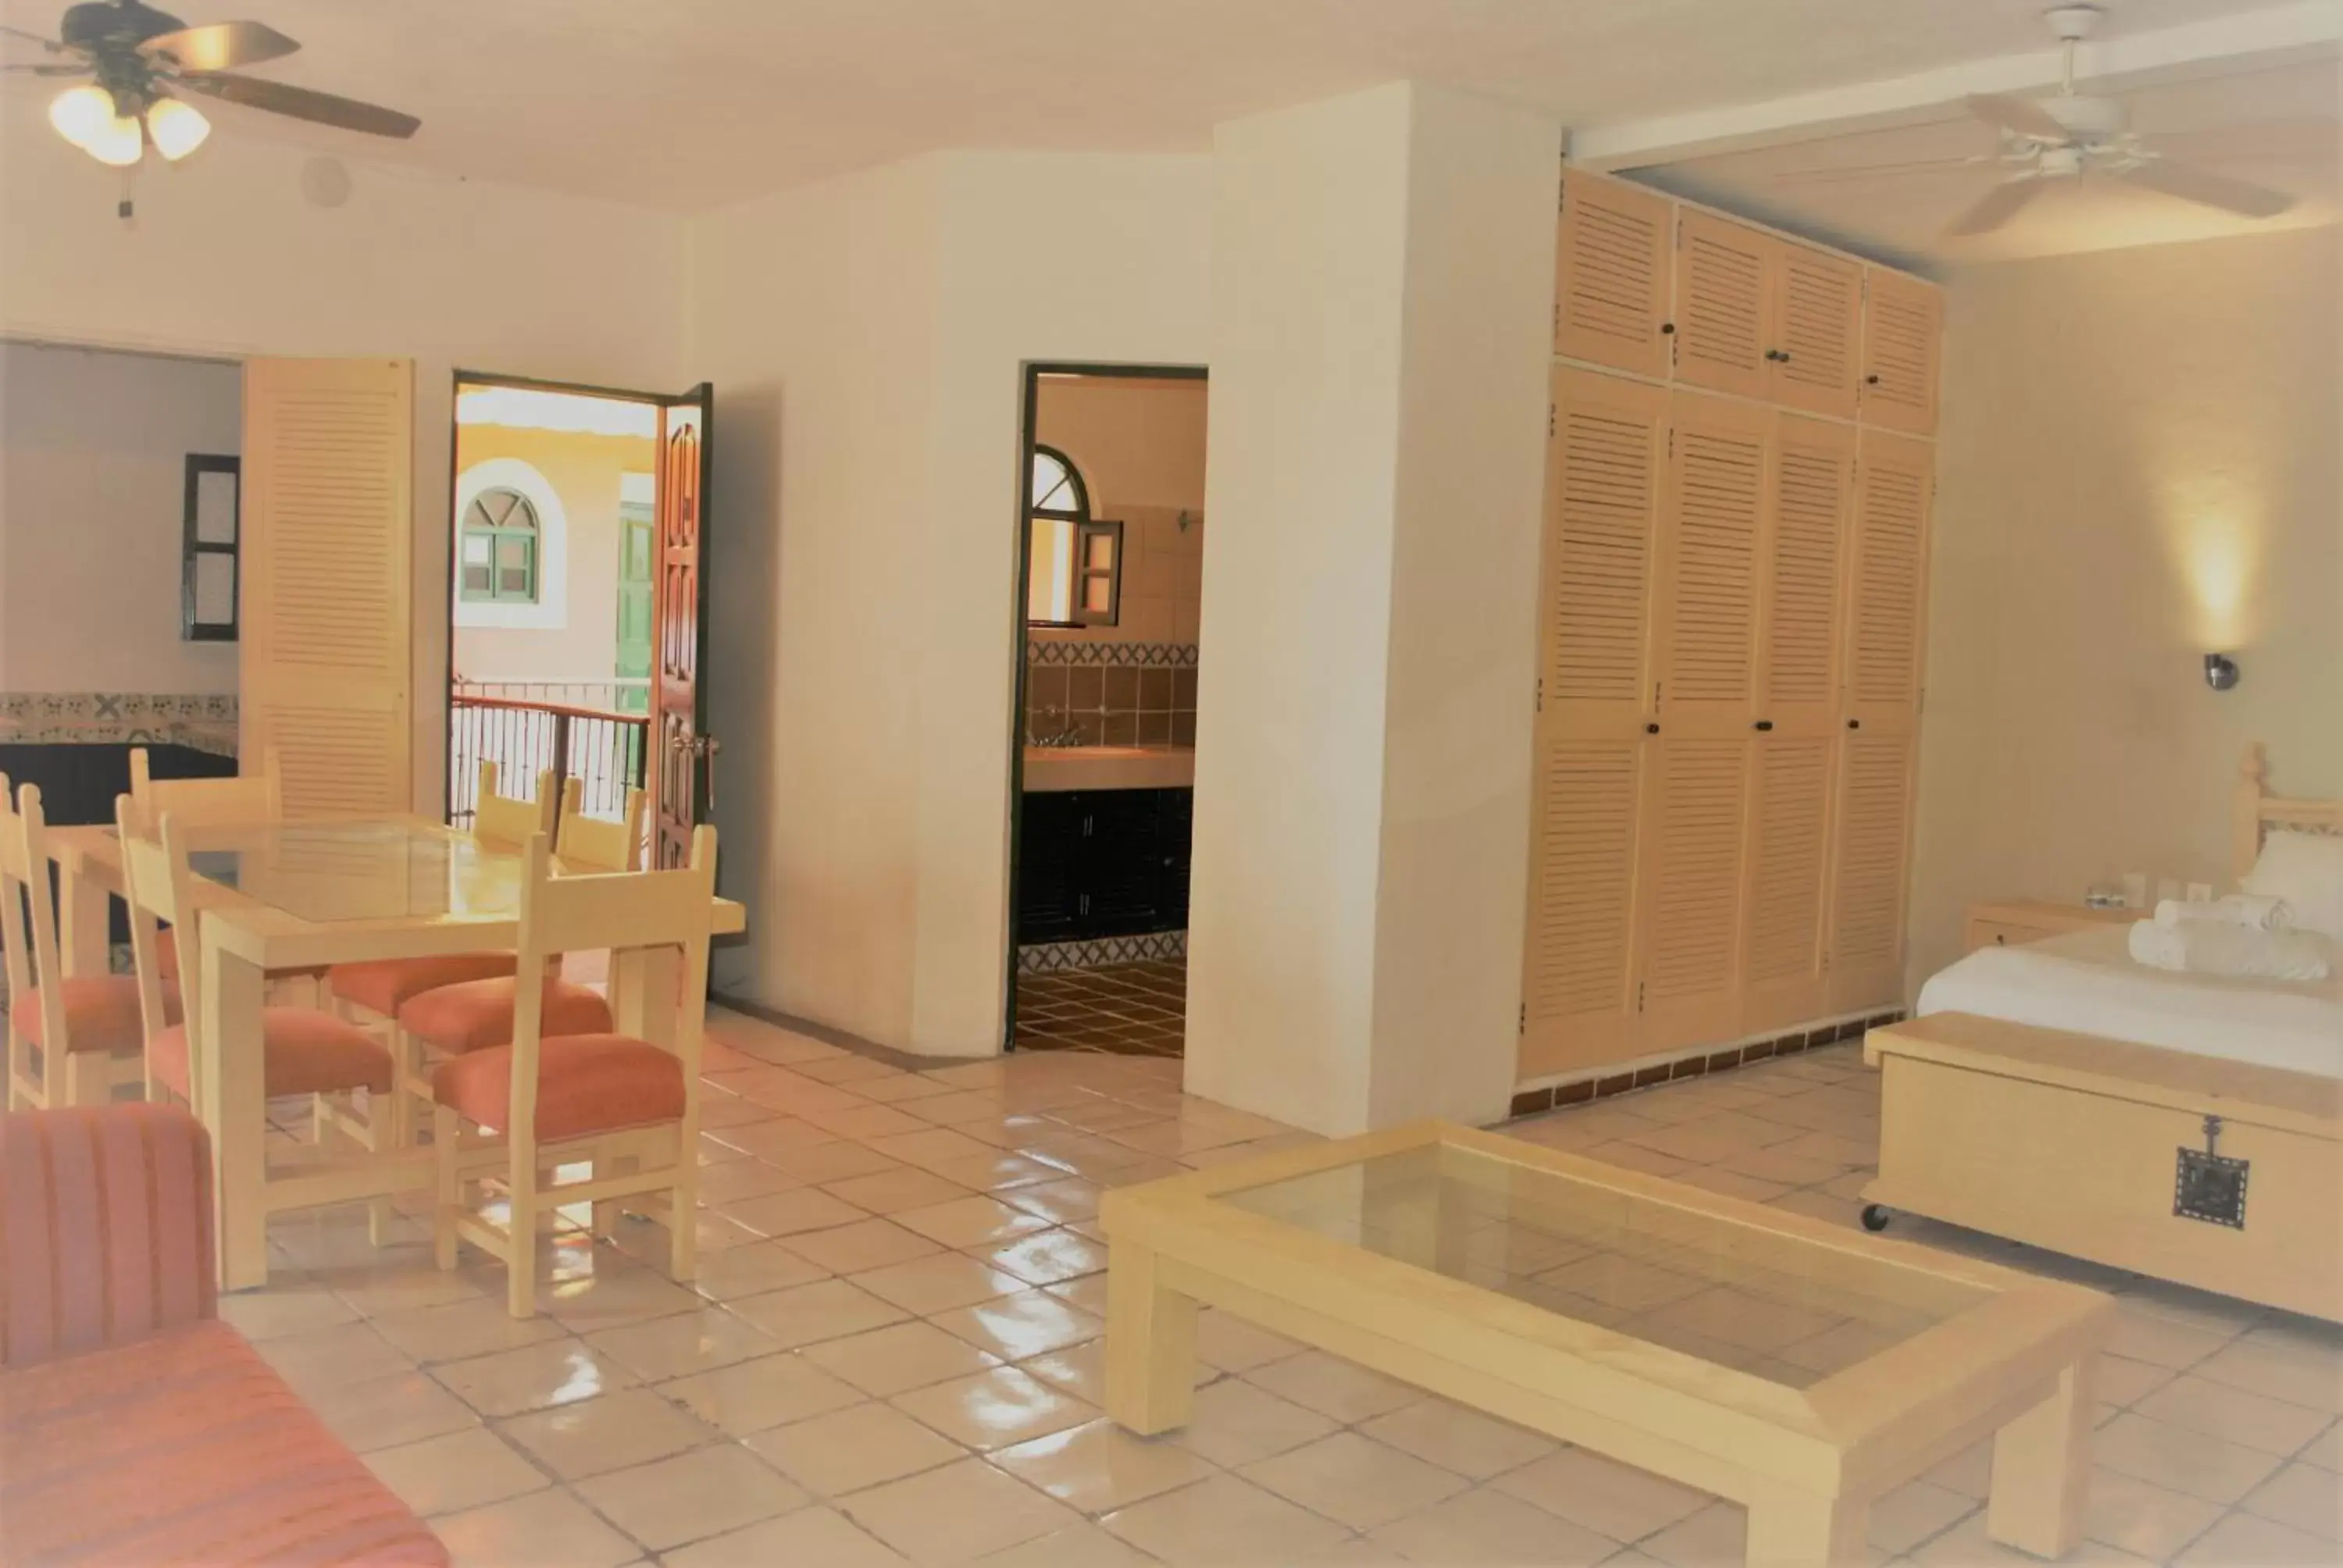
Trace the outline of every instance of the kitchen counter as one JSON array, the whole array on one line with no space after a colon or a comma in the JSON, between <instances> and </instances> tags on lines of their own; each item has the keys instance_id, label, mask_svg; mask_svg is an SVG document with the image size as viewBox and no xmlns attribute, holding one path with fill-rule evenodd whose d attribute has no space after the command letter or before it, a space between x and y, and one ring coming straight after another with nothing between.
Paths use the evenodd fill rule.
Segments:
<instances>
[{"instance_id":1,"label":"kitchen counter","mask_svg":"<svg viewBox=\"0 0 2343 1568\"><path fill-rule=\"evenodd\" d=\"M1081 790L1185 789L1193 787L1193 748L1164 745L1056 748L1026 746L1023 756L1023 789L1029 792L1061 792Z\"/></svg>"}]
</instances>

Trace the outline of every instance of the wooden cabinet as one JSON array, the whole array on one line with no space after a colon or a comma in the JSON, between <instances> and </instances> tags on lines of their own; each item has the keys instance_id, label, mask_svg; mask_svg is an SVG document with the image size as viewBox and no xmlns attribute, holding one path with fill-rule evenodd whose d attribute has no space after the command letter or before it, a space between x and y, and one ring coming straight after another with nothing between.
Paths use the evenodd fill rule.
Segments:
<instances>
[{"instance_id":1,"label":"wooden cabinet","mask_svg":"<svg viewBox=\"0 0 2343 1568\"><path fill-rule=\"evenodd\" d=\"M1966 918L1964 952L1972 952L1986 947L2021 945L2102 925L2127 925L2143 918L2143 910L2130 908L2106 908L2030 900L2013 900L1969 906Z\"/></svg>"},{"instance_id":2,"label":"wooden cabinet","mask_svg":"<svg viewBox=\"0 0 2343 1568\"><path fill-rule=\"evenodd\" d=\"M1936 431L1938 414L1939 357L1942 325L1941 294L1936 286L1891 269L1867 267L1860 417L1867 425L1911 434L1930 435Z\"/></svg>"},{"instance_id":3,"label":"wooden cabinet","mask_svg":"<svg viewBox=\"0 0 2343 1568\"><path fill-rule=\"evenodd\" d=\"M1864 304L1864 266L1850 257L1782 240L1775 245L1769 344L1770 366L1766 395L1771 401L1788 408L1842 418L1855 418L1858 409L1859 351Z\"/></svg>"},{"instance_id":4,"label":"wooden cabinet","mask_svg":"<svg viewBox=\"0 0 2343 1568\"><path fill-rule=\"evenodd\" d=\"M1647 377L1664 377L1668 369L1674 203L1659 192L1601 176L1570 170L1564 177L1558 232L1554 353Z\"/></svg>"},{"instance_id":5,"label":"wooden cabinet","mask_svg":"<svg viewBox=\"0 0 2343 1568\"><path fill-rule=\"evenodd\" d=\"M1064 792L1035 791L1024 795L1019 837L1016 940L1020 945L1142 934L1184 929L1187 914L1192 791L1182 789L1110 789Z\"/></svg>"},{"instance_id":6,"label":"wooden cabinet","mask_svg":"<svg viewBox=\"0 0 2343 1568\"><path fill-rule=\"evenodd\" d=\"M1674 299L1675 378L1690 386L1755 398L1765 395L1770 379L1772 279L1778 243L1764 231L1686 206L1678 216Z\"/></svg>"}]
</instances>

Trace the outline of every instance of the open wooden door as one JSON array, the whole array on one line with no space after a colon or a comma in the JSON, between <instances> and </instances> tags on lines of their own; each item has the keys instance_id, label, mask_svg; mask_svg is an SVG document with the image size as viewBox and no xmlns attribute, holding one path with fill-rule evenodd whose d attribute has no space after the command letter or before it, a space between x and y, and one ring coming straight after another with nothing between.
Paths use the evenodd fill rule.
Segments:
<instances>
[{"instance_id":1,"label":"open wooden door","mask_svg":"<svg viewBox=\"0 0 2343 1568\"><path fill-rule=\"evenodd\" d=\"M273 748L282 765L284 806L288 815L399 813L412 806L412 363L395 359L253 359L245 365L241 547L240 752L253 763Z\"/></svg>"},{"instance_id":2,"label":"open wooden door","mask_svg":"<svg viewBox=\"0 0 2343 1568\"><path fill-rule=\"evenodd\" d=\"M706 706L700 674L707 631L705 578L703 573L704 524L709 487L712 388L704 382L681 397L662 401L655 525L655 657L652 673L651 756L646 771L652 783L652 864L664 869L687 863L692 829L713 807L716 740L705 731Z\"/></svg>"}]
</instances>

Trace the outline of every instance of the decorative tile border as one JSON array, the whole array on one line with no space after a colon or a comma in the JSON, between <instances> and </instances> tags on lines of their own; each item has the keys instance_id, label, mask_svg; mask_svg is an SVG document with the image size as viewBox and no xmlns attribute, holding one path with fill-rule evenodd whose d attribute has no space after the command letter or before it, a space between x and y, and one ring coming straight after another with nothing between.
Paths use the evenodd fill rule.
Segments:
<instances>
[{"instance_id":1,"label":"decorative tile border","mask_svg":"<svg viewBox=\"0 0 2343 1568\"><path fill-rule=\"evenodd\" d=\"M1080 668L1154 667L1172 668L1194 668L1198 663L1199 645L1193 644L1098 640L1094 639L1065 640L1030 638L1026 648L1029 663Z\"/></svg>"},{"instance_id":2,"label":"decorative tile border","mask_svg":"<svg viewBox=\"0 0 2343 1568\"><path fill-rule=\"evenodd\" d=\"M35 744L177 744L224 757L236 755L238 699L232 694L30 693L0 693L0 742Z\"/></svg>"},{"instance_id":3,"label":"decorative tile border","mask_svg":"<svg viewBox=\"0 0 2343 1568\"><path fill-rule=\"evenodd\" d=\"M1867 1030L1900 1022L1906 1015L1899 1010L1848 1019L1719 1050L1696 1050L1683 1056L1611 1075L1593 1075L1522 1091L1513 1096L1509 1117L1518 1118L1734 1068L1863 1037Z\"/></svg>"},{"instance_id":4,"label":"decorative tile border","mask_svg":"<svg viewBox=\"0 0 2343 1568\"><path fill-rule=\"evenodd\" d=\"M1108 967L1113 965L1185 959L1187 949L1185 930L1136 936L1021 946L1018 951L1018 971L1021 974L1041 974Z\"/></svg>"}]
</instances>

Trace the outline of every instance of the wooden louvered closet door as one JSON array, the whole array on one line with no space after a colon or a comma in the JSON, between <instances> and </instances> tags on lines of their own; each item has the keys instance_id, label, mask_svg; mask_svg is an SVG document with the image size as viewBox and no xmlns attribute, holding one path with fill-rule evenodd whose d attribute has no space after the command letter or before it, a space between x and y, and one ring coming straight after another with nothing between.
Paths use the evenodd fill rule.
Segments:
<instances>
[{"instance_id":1,"label":"wooden louvered closet door","mask_svg":"<svg viewBox=\"0 0 2343 1568\"><path fill-rule=\"evenodd\" d=\"M1882 268L1867 268L1861 408L1863 420L1869 426L1916 435L1931 435L1936 430L1942 303L1940 290L1926 282Z\"/></svg>"},{"instance_id":2,"label":"wooden louvered closet door","mask_svg":"<svg viewBox=\"0 0 2343 1568\"><path fill-rule=\"evenodd\" d=\"M1637 845L1651 688L1649 610L1655 566L1654 548L1664 477L1668 397L1664 389L1601 374L1564 369L1554 373L1541 570L1539 709L1535 725L1533 830L1520 1070L1525 1078L1622 1059L1634 1051Z\"/></svg>"},{"instance_id":3,"label":"wooden louvered closet door","mask_svg":"<svg viewBox=\"0 0 2343 1568\"><path fill-rule=\"evenodd\" d=\"M1861 436L1845 614L1845 695L1836 789L1839 799L1834 859L1829 1010L1843 1011L1891 1003L1900 997L1913 787L1916 762L1926 610L1924 588L1934 489L1933 448L1925 443L1868 430Z\"/></svg>"},{"instance_id":4,"label":"wooden louvered closet door","mask_svg":"<svg viewBox=\"0 0 2343 1568\"><path fill-rule=\"evenodd\" d=\"M1765 396L1770 380L1771 279L1779 242L1759 231L1687 206L1680 210L1675 263L1674 375L1684 385L1753 397Z\"/></svg>"},{"instance_id":5,"label":"wooden louvered closet door","mask_svg":"<svg viewBox=\"0 0 2343 1568\"><path fill-rule=\"evenodd\" d=\"M1778 246L1769 348L1773 356L1767 397L1787 408L1852 420L1857 411L1864 267L1850 258L1794 244Z\"/></svg>"},{"instance_id":6,"label":"wooden louvered closet door","mask_svg":"<svg viewBox=\"0 0 2343 1568\"><path fill-rule=\"evenodd\" d=\"M1558 238L1554 354L1581 359L1656 378L1667 375L1670 342L1663 330L1671 305L1672 201L1657 192L1584 171L1565 170Z\"/></svg>"},{"instance_id":7,"label":"wooden louvered closet door","mask_svg":"<svg viewBox=\"0 0 2343 1568\"><path fill-rule=\"evenodd\" d=\"M245 365L241 516L240 749L246 759L277 749L287 815L406 812L411 805L412 367L407 360L255 360Z\"/></svg>"},{"instance_id":8,"label":"wooden louvered closet door","mask_svg":"<svg viewBox=\"0 0 2343 1568\"><path fill-rule=\"evenodd\" d=\"M1760 541L1772 466L1775 415L1756 405L1680 391L1672 396L1667 486L1663 502L1654 618L1658 733L1648 737L1641 858L1637 1050L1643 1053L1733 1036L1737 1030L1742 905L1742 861L1754 712Z\"/></svg>"},{"instance_id":9,"label":"wooden louvered closet door","mask_svg":"<svg viewBox=\"0 0 2343 1568\"><path fill-rule=\"evenodd\" d=\"M1825 949L1832 792L1836 763L1841 653L1841 572L1853 496L1856 439L1853 427L1785 414L1780 421L1761 553L1761 597L1755 731L1745 863L1743 1033L1754 1033L1820 1015L1825 1010Z\"/></svg>"}]
</instances>

